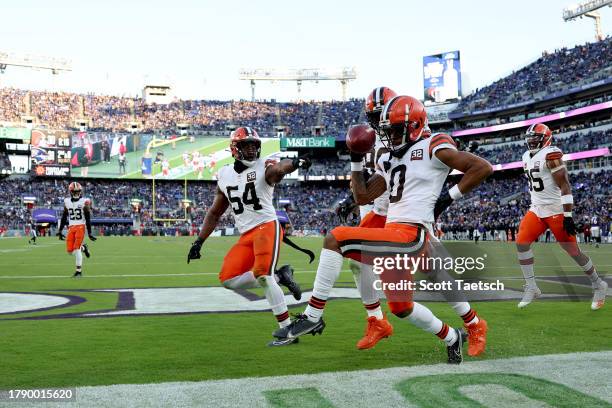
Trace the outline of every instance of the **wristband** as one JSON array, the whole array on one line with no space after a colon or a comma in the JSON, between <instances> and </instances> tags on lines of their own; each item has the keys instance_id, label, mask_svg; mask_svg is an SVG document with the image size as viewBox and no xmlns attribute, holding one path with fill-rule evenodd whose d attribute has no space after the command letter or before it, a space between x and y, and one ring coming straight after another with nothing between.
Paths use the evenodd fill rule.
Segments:
<instances>
[{"instance_id":1,"label":"wristband","mask_svg":"<svg viewBox=\"0 0 612 408\"><path fill-rule=\"evenodd\" d=\"M457 184L456 183L449 191L449 196L454 200L461 198L463 195L459 189Z\"/></svg>"},{"instance_id":2,"label":"wristband","mask_svg":"<svg viewBox=\"0 0 612 408\"><path fill-rule=\"evenodd\" d=\"M572 212L570 211L568 212L564 211L563 213L564 217L567 217L572 218Z\"/></svg>"},{"instance_id":3,"label":"wristband","mask_svg":"<svg viewBox=\"0 0 612 408\"><path fill-rule=\"evenodd\" d=\"M351 172L361 172L363 169L363 163L361 162L351 162Z\"/></svg>"},{"instance_id":4,"label":"wristband","mask_svg":"<svg viewBox=\"0 0 612 408\"><path fill-rule=\"evenodd\" d=\"M566 195L562 195L561 198L561 203L564 204L572 204L573 206L573 198L572 194L568 194Z\"/></svg>"}]
</instances>

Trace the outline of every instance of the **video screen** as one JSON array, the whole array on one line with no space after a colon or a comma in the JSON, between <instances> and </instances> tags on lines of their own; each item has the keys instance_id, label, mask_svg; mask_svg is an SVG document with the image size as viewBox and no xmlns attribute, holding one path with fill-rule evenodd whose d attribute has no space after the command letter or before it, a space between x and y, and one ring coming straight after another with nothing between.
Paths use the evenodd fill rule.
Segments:
<instances>
[{"instance_id":1,"label":"video screen","mask_svg":"<svg viewBox=\"0 0 612 408\"><path fill-rule=\"evenodd\" d=\"M214 180L218 169L232 161L228 137L198 137L174 135L163 136L147 134L142 134L83 132L74 132L72 138L71 177L86 178L162 179L171 180ZM269 156L280 152L280 143L278 138L262 139L261 157Z\"/></svg>"}]
</instances>

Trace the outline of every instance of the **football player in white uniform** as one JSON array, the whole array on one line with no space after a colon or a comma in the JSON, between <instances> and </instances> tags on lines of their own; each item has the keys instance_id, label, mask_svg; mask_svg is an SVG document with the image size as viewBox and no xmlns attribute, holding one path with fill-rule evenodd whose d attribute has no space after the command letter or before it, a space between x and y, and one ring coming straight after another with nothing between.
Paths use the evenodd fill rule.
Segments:
<instances>
[{"instance_id":1,"label":"football player in white uniform","mask_svg":"<svg viewBox=\"0 0 612 408\"><path fill-rule=\"evenodd\" d=\"M357 204L368 203L388 191L390 195L385 228L336 227L326 236L321 254L312 296L304 313L287 327L276 331L274 336L288 338L310 333L315 334L323 331L325 324L322 319L323 310L334 283L339 275L345 256L368 264L406 254L409 258L422 257L433 232L431 226L437 216L452 203L481 183L492 171L491 165L485 160L466 152L458 151L452 138L444 133L422 138L428 122L422 102L410 96L395 96L385 106L381 114L380 124L389 153L384 154L377 163L377 173L366 182L363 178L361 156L352 153L352 190ZM403 285L399 291L387 286L385 292L391 313L437 336L447 344L448 363L457 364L462 361L462 345L467 336L463 329L453 329L439 319L426 307L412 300L412 289ZM487 325L470 307L468 302L456 302L453 307L463 318L469 334L469 355L480 355L485 350ZM383 290L388 283L402 285L412 277L409 270L391 268L381 274ZM449 172L453 168L462 171L464 175L460 182L440 197L441 190Z\"/></svg>"},{"instance_id":2,"label":"football player in white uniform","mask_svg":"<svg viewBox=\"0 0 612 408\"><path fill-rule=\"evenodd\" d=\"M604 306L608 284L599 277L590 258L581 251L577 244L576 235L576 228L572 215L574 203L567 171L562 158L563 154L560 149L552 145L552 132L547 125L539 123L530 126L526 133L526 141L528 149L524 154L522 159L525 173L528 179L532 205L521 221L516 244L520 266L526 281L524 295L517 307L524 308L542 294L534 278L534 256L530 246L545 230L550 229L561 246L575 261L590 279L594 293L591 306L591 310L597 310Z\"/></svg>"},{"instance_id":3,"label":"football player in white uniform","mask_svg":"<svg viewBox=\"0 0 612 408\"><path fill-rule=\"evenodd\" d=\"M81 185L77 182L70 182L69 187L70 197L64 199L64 208L57 235L60 240L64 240L63 231L64 226L68 225L68 233L66 239L66 249L68 253L75 256L76 266L76 270L73 277L78 277L82 276L82 254L84 253L88 259L90 255L88 247L83 241L86 229L89 239L96 242L97 238L92 235L91 228L91 215L90 200L83 197Z\"/></svg>"},{"instance_id":4,"label":"football player in white uniform","mask_svg":"<svg viewBox=\"0 0 612 408\"><path fill-rule=\"evenodd\" d=\"M283 177L299 168L306 169L310 167L310 159L302 157L277 161L260 158L261 142L255 130L249 127L241 127L232 132L230 144L232 155L235 160L233 165L226 165L218 171L218 186L213 203L205 217L204 223L197 239L192 245L188 255L188 264L191 259L199 259L202 245L214 230L220 217L231 207L237 228L241 235L237 243L229 250L224 259L219 278L223 286L229 289L246 289L260 287L264 289L265 295L280 327L291 324L284 296L279 284L286 286L298 301L301 297L301 290L293 278L293 271L288 264L276 270L280 246L283 235L272 200L274 187ZM275 340L268 345L275 346L295 343L295 338Z\"/></svg>"}]
</instances>

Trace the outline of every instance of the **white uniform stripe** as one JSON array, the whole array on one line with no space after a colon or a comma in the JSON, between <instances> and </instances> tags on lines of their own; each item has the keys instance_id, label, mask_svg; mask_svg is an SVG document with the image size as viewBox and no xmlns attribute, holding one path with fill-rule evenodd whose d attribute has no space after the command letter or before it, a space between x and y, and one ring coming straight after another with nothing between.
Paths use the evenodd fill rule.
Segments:
<instances>
[{"instance_id":1,"label":"white uniform stripe","mask_svg":"<svg viewBox=\"0 0 612 408\"><path fill-rule=\"evenodd\" d=\"M279 254L280 238L280 225L277 219L275 222L274 220L275 226L274 251L273 255L273 259L269 270L268 273L272 277L274 273L275 272Z\"/></svg>"}]
</instances>

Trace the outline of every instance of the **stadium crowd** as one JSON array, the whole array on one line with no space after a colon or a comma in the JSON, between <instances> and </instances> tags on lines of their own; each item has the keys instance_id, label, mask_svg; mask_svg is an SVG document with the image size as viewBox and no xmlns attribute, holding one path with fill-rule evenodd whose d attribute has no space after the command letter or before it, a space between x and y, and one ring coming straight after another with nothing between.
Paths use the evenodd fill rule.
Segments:
<instances>
[{"instance_id":1,"label":"stadium crowd","mask_svg":"<svg viewBox=\"0 0 612 408\"><path fill-rule=\"evenodd\" d=\"M188 185L187 197L193 202L186 221L169 222L155 221L154 218L183 218L183 184L176 182L157 183L155 192L156 210L154 215L151 182L137 181L91 181L83 182L86 197L92 199L94 219L111 218L124 218L124 223L104 222L95 225L99 234L130 234L133 217L137 215L143 232L149 234L174 234L178 229L183 233L192 232L200 226L207 211L212 202L216 188L214 183L192 183ZM521 217L527 209L529 201L528 184L521 175L502 179L498 177L491 178L464 199L454 203L438 221L440 229L449 237L468 239L474 229L481 229L485 237L492 239L503 233L505 237L511 237L511 231L516 232ZM287 182L277 186L275 197L276 208L287 211L295 232L324 233L340 223L334 212L335 205L349 194L347 187L325 183L303 183ZM33 195L37 197L36 207L56 209L59 217L62 207L62 200L66 195L68 181L50 180L7 179L0 182L0 228L26 230L32 214L21 202L22 195ZM598 216L605 234L612 216L612 188L608 182L612 177L612 170L571 174L571 180L576 204L575 215L577 221L588 221L594 216ZM233 227L233 219L229 210L218 223L220 228ZM130 203L133 198L142 199L140 212L135 212Z\"/></svg>"},{"instance_id":2,"label":"stadium crowd","mask_svg":"<svg viewBox=\"0 0 612 408\"><path fill-rule=\"evenodd\" d=\"M461 100L457 110L465 112L496 107L530 100L542 93L547 94L578 85L583 82L591 82L596 80L609 78L610 72L598 74L603 68L609 68L612 60L612 36L601 41L580 45L570 49L562 48L550 53L545 53L538 59L532 63L493 83L476 91Z\"/></svg>"}]
</instances>

